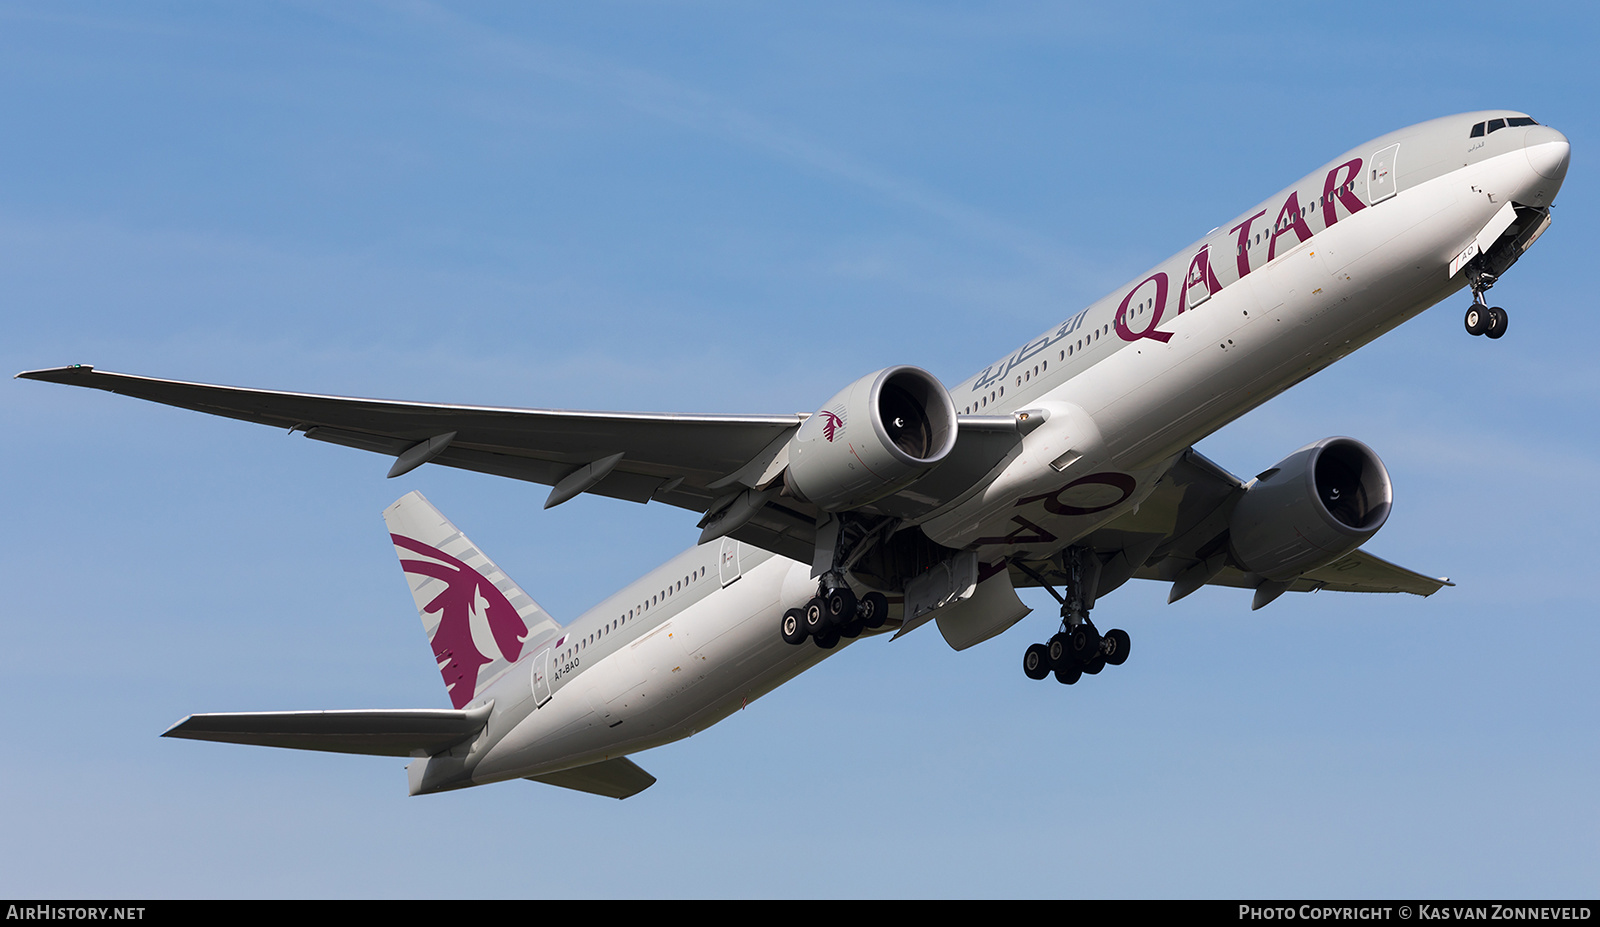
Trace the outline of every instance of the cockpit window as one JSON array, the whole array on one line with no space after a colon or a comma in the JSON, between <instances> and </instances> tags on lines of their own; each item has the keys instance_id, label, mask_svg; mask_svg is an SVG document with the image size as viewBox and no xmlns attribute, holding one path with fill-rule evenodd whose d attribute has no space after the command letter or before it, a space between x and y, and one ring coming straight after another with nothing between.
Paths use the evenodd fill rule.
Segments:
<instances>
[{"instance_id":1,"label":"cockpit window","mask_svg":"<svg viewBox=\"0 0 1600 927\"><path fill-rule=\"evenodd\" d=\"M1474 124L1469 137L1475 138L1490 134L1502 128L1513 127L1522 127L1540 125L1530 117L1523 116L1490 120L1485 123Z\"/></svg>"}]
</instances>

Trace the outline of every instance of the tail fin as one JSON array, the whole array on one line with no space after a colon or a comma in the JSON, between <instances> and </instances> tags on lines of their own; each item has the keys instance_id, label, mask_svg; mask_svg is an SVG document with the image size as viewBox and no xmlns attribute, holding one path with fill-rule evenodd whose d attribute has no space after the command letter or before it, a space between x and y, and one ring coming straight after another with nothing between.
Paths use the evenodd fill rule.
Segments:
<instances>
[{"instance_id":1,"label":"tail fin","mask_svg":"<svg viewBox=\"0 0 1600 927\"><path fill-rule=\"evenodd\" d=\"M384 517L454 708L461 709L497 677L513 665L529 645L561 629L551 617L418 492L411 492L385 510Z\"/></svg>"}]
</instances>

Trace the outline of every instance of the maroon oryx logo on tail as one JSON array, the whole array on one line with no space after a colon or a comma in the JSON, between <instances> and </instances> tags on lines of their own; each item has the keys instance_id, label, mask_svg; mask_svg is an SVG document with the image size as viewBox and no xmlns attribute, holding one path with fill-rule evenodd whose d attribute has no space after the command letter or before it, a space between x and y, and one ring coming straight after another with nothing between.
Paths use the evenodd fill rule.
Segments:
<instances>
[{"instance_id":1,"label":"maroon oryx logo on tail","mask_svg":"<svg viewBox=\"0 0 1600 927\"><path fill-rule=\"evenodd\" d=\"M396 546L430 558L426 560L400 558L404 571L441 580L447 585L423 610L439 614L439 623L431 639L435 657L455 708L463 708L475 696L480 668L501 658L510 663L517 659L528 630L520 615L498 588L465 563L425 543L393 533L390 537ZM499 651L495 654L484 654L479 646Z\"/></svg>"},{"instance_id":2,"label":"maroon oryx logo on tail","mask_svg":"<svg viewBox=\"0 0 1600 927\"><path fill-rule=\"evenodd\" d=\"M820 413L824 419L824 424L823 428L824 436L828 442L832 443L835 438L836 429L840 428L843 424L843 418L839 415L829 411L823 411Z\"/></svg>"}]
</instances>

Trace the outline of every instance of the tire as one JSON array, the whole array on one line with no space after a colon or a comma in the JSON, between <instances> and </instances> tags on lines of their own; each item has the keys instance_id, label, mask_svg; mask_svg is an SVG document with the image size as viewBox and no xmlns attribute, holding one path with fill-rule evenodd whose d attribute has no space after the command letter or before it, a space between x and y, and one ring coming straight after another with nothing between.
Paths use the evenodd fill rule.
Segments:
<instances>
[{"instance_id":1,"label":"tire","mask_svg":"<svg viewBox=\"0 0 1600 927\"><path fill-rule=\"evenodd\" d=\"M1047 645L1047 655L1050 667L1054 669L1068 664L1068 635L1064 633L1059 633L1051 637Z\"/></svg>"},{"instance_id":2,"label":"tire","mask_svg":"<svg viewBox=\"0 0 1600 927\"><path fill-rule=\"evenodd\" d=\"M854 639L860 636L866 628L861 618L857 616L845 622L839 626L839 631L842 637L848 639Z\"/></svg>"},{"instance_id":3,"label":"tire","mask_svg":"<svg viewBox=\"0 0 1600 927\"><path fill-rule=\"evenodd\" d=\"M1085 666L1101 656L1101 636L1086 623L1080 625L1072 631L1069 646L1072 656L1079 665Z\"/></svg>"},{"instance_id":4,"label":"tire","mask_svg":"<svg viewBox=\"0 0 1600 927\"><path fill-rule=\"evenodd\" d=\"M1036 643L1027 648L1024 657L1023 666L1025 675L1029 678L1035 680L1042 680L1050 675L1051 667L1047 645Z\"/></svg>"},{"instance_id":5,"label":"tire","mask_svg":"<svg viewBox=\"0 0 1600 927\"><path fill-rule=\"evenodd\" d=\"M1130 652L1131 643L1128 633L1120 629L1113 629L1105 635L1105 644L1102 648L1105 653L1105 664L1119 666L1125 662Z\"/></svg>"},{"instance_id":6,"label":"tire","mask_svg":"<svg viewBox=\"0 0 1600 927\"><path fill-rule=\"evenodd\" d=\"M780 625L781 635L785 642L792 645L798 645L804 642L807 636L804 620L804 612L800 609L790 609L784 613Z\"/></svg>"},{"instance_id":7,"label":"tire","mask_svg":"<svg viewBox=\"0 0 1600 927\"><path fill-rule=\"evenodd\" d=\"M1488 326L1484 334L1491 339L1499 339L1505 334L1508 323L1508 315L1505 310L1499 307L1493 307L1488 310L1489 317Z\"/></svg>"},{"instance_id":8,"label":"tire","mask_svg":"<svg viewBox=\"0 0 1600 927\"><path fill-rule=\"evenodd\" d=\"M882 627L888 619L888 603L886 597L876 592L870 592L861 599L858 610L866 629L875 630Z\"/></svg>"},{"instance_id":9,"label":"tire","mask_svg":"<svg viewBox=\"0 0 1600 927\"><path fill-rule=\"evenodd\" d=\"M807 634L814 638L818 635L830 629L831 624L828 620L827 613L820 596L810 600L802 609L802 623Z\"/></svg>"},{"instance_id":10,"label":"tire","mask_svg":"<svg viewBox=\"0 0 1600 927\"><path fill-rule=\"evenodd\" d=\"M1489 327L1489 314L1486 307L1475 303L1467 310L1464 320L1465 327L1469 334L1476 336L1485 334Z\"/></svg>"},{"instance_id":11,"label":"tire","mask_svg":"<svg viewBox=\"0 0 1600 927\"><path fill-rule=\"evenodd\" d=\"M1083 665L1081 669L1082 673L1088 675L1097 675L1104 669L1107 664L1106 658L1102 655L1097 655L1091 660Z\"/></svg>"},{"instance_id":12,"label":"tire","mask_svg":"<svg viewBox=\"0 0 1600 927\"><path fill-rule=\"evenodd\" d=\"M1054 669L1055 678L1058 682L1065 685L1072 685L1077 683L1082 675L1082 670L1075 666L1060 665Z\"/></svg>"},{"instance_id":13,"label":"tire","mask_svg":"<svg viewBox=\"0 0 1600 927\"><path fill-rule=\"evenodd\" d=\"M853 592L847 588L839 588L828 592L823 598L824 606L830 623L837 627L842 625L855 617L857 601Z\"/></svg>"},{"instance_id":14,"label":"tire","mask_svg":"<svg viewBox=\"0 0 1600 927\"><path fill-rule=\"evenodd\" d=\"M813 637L813 640L819 648L826 650L834 649L840 641L840 635L837 630L830 628L825 630L820 634Z\"/></svg>"}]
</instances>

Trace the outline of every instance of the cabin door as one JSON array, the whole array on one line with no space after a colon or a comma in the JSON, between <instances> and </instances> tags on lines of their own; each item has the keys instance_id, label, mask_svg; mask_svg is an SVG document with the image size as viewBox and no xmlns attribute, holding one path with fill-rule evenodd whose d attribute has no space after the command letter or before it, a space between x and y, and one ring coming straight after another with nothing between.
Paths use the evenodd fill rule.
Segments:
<instances>
[{"instance_id":1,"label":"cabin door","mask_svg":"<svg viewBox=\"0 0 1600 927\"><path fill-rule=\"evenodd\" d=\"M739 551L740 542L730 538L724 537L721 542L721 552L719 560L719 568L721 585L726 586L740 578Z\"/></svg>"},{"instance_id":2,"label":"cabin door","mask_svg":"<svg viewBox=\"0 0 1600 927\"><path fill-rule=\"evenodd\" d=\"M549 671L551 648L547 647L536 656L533 668L532 688L536 706L543 706L551 697L551 691L549 679Z\"/></svg>"},{"instance_id":3,"label":"cabin door","mask_svg":"<svg viewBox=\"0 0 1600 927\"><path fill-rule=\"evenodd\" d=\"M1397 144L1375 153L1369 170L1368 189L1369 202L1374 205L1397 194L1397 187L1395 169L1396 157L1399 145Z\"/></svg>"}]
</instances>

